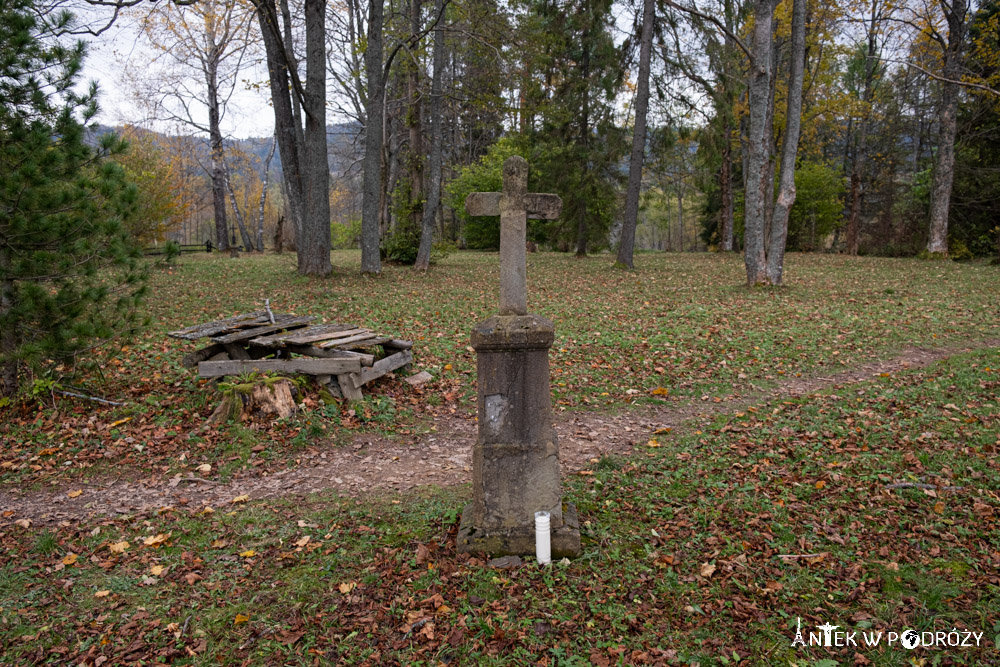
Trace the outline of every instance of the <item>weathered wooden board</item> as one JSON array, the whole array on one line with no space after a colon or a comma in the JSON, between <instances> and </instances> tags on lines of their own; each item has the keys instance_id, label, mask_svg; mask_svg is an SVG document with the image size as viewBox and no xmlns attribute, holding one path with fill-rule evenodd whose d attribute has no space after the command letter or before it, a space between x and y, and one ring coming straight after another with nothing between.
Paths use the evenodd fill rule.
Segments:
<instances>
[{"instance_id":1,"label":"weathered wooden board","mask_svg":"<svg viewBox=\"0 0 1000 667\"><path fill-rule=\"evenodd\" d=\"M363 395L360 389L354 385L350 378L350 374L342 374L337 376L337 382L343 397L348 400L361 400Z\"/></svg>"},{"instance_id":2,"label":"weathered wooden board","mask_svg":"<svg viewBox=\"0 0 1000 667\"><path fill-rule=\"evenodd\" d=\"M413 347L413 343L409 341L397 339L392 339L382 344L384 348L389 348L401 350L408 350Z\"/></svg>"},{"instance_id":3,"label":"weathered wooden board","mask_svg":"<svg viewBox=\"0 0 1000 667\"><path fill-rule=\"evenodd\" d=\"M370 334L370 337L358 340L341 343L337 341L333 341L328 349L341 350L353 350L369 348L383 344L391 339L383 337L376 337Z\"/></svg>"},{"instance_id":4,"label":"weathered wooden board","mask_svg":"<svg viewBox=\"0 0 1000 667\"><path fill-rule=\"evenodd\" d=\"M182 366L186 368L192 368L197 367L198 363L206 360L224 351L224 346L217 344L213 344L203 348L201 348L184 356L181 361Z\"/></svg>"},{"instance_id":5,"label":"weathered wooden board","mask_svg":"<svg viewBox=\"0 0 1000 667\"><path fill-rule=\"evenodd\" d=\"M211 338L215 342L224 344L252 339L267 334L286 329L293 329L302 327L315 319L313 316L303 316L280 320L276 316L276 322L273 324L267 324Z\"/></svg>"},{"instance_id":6,"label":"weathered wooden board","mask_svg":"<svg viewBox=\"0 0 1000 667\"><path fill-rule=\"evenodd\" d=\"M168 336L181 339L194 340L204 337L213 336L233 328L237 328L241 325L258 323L263 324L269 322L266 311L257 311L228 318L191 326L177 331L168 332Z\"/></svg>"},{"instance_id":7,"label":"weathered wooden board","mask_svg":"<svg viewBox=\"0 0 1000 667\"><path fill-rule=\"evenodd\" d=\"M251 357L247 350L242 346L235 343L227 343L222 345L232 360L250 360Z\"/></svg>"},{"instance_id":8,"label":"weathered wooden board","mask_svg":"<svg viewBox=\"0 0 1000 667\"><path fill-rule=\"evenodd\" d=\"M311 336L324 334L328 336L343 331L355 329L354 325L338 323L328 323L324 324L314 325L288 332L283 332L251 339L250 343L254 345L272 347L278 347L286 343L303 344L313 342L317 340L323 340L323 338L312 339Z\"/></svg>"},{"instance_id":9,"label":"weathered wooden board","mask_svg":"<svg viewBox=\"0 0 1000 667\"><path fill-rule=\"evenodd\" d=\"M311 345L296 345L286 344L285 349L289 352L312 357L323 358L350 358L355 357L360 359L362 367L368 367L372 366L375 360L375 355L346 350L334 349L325 350Z\"/></svg>"},{"instance_id":10,"label":"weathered wooden board","mask_svg":"<svg viewBox=\"0 0 1000 667\"><path fill-rule=\"evenodd\" d=\"M413 355L411 351L405 350L382 359L378 361L370 368L366 368L355 374L350 375L351 380L355 387L359 388L365 384L373 380L383 376L390 372L412 363L413 359Z\"/></svg>"},{"instance_id":11,"label":"weathered wooden board","mask_svg":"<svg viewBox=\"0 0 1000 667\"><path fill-rule=\"evenodd\" d=\"M206 361L198 364L199 376L205 378L219 377L254 372L263 372L300 373L312 375L335 375L353 373L359 373L361 369L360 359L354 358L312 359L300 359L279 360L273 359L255 360Z\"/></svg>"},{"instance_id":12,"label":"weathered wooden board","mask_svg":"<svg viewBox=\"0 0 1000 667\"><path fill-rule=\"evenodd\" d=\"M316 347L325 348L349 346L356 347L363 347L377 345L390 339L378 337L370 331L345 338L339 338L318 343Z\"/></svg>"},{"instance_id":13,"label":"weathered wooden board","mask_svg":"<svg viewBox=\"0 0 1000 667\"><path fill-rule=\"evenodd\" d=\"M304 344L346 338L363 333L372 334L371 330L364 328L350 328L339 331L311 334L303 332L303 335L297 335L292 338L285 339L286 341L295 344Z\"/></svg>"}]
</instances>

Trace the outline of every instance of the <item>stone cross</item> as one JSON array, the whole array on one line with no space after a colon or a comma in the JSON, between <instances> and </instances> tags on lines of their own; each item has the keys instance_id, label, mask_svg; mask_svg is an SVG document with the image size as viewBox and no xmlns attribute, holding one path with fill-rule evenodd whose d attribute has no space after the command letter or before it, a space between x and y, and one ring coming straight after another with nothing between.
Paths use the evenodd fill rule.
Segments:
<instances>
[{"instance_id":1,"label":"stone cross","mask_svg":"<svg viewBox=\"0 0 1000 667\"><path fill-rule=\"evenodd\" d=\"M501 281L499 314L475 325L470 339L477 355L478 413L478 437L473 449L473 499L464 512L456 544L461 552L484 552L494 556L535 553L534 517L536 512L550 513L551 553L556 558L579 555L581 547L578 516L572 504L562 502L558 443L552 423L548 352L554 341L554 326L548 319L526 312L526 218L557 218L562 203L557 195L527 193L528 162L515 156L504 161L502 193L471 193L466 200L466 211L473 216L499 215L501 219Z\"/></svg>"},{"instance_id":2,"label":"stone cross","mask_svg":"<svg viewBox=\"0 0 1000 667\"><path fill-rule=\"evenodd\" d=\"M526 278L526 218L541 219L556 219L561 212L562 200L557 194L527 193L528 163L523 157L513 156L504 161L503 169L502 192L474 192L467 196L465 204L467 213L471 216L500 216L500 315L527 315Z\"/></svg>"}]
</instances>

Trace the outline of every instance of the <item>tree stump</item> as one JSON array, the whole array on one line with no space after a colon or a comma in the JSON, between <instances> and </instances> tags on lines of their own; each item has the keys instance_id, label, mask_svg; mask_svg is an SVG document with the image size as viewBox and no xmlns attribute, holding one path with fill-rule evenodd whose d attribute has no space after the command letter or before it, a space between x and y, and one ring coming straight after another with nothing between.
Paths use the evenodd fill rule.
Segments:
<instances>
[{"instance_id":1,"label":"tree stump","mask_svg":"<svg viewBox=\"0 0 1000 667\"><path fill-rule=\"evenodd\" d=\"M232 417L241 421L257 419L286 418L295 414L298 408L293 397L291 382L285 378L274 382L261 382L249 387L238 386L224 396L223 400L204 424L205 428L222 425Z\"/></svg>"}]
</instances>

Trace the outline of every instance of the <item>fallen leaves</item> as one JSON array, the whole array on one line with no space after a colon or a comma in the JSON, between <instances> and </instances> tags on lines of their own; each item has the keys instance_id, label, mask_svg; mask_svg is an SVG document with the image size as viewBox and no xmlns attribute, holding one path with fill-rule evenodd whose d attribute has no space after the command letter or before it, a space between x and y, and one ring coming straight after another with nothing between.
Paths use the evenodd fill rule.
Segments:
<instances>
[{"instance_id":1,"label":"fallen leaves","mask_svg":"<svg viewBox=\"0 0 1000 667\"><path fill-rule=\"evenodd\" d=\"M122 541L120 542L112 543L108 545L109 550L114 554L122 554L130 547L130 543L126 541Z\"/></svg>"},{"instance_id":2,"label":"fallen leaves","mask_svg":"<svg viewBox=\"0 0 1000 667\"><path fill-rule=\"evenodd\" d=\"M71 552L65 556L62 560L62 564L67 566L71 566L75 564L78 560L78 555Z\"/></svg>"},{"instance_id":3,"label":"fallen leaves","mask_svg":"<svg viewBox=\"0 0 1000 667\"><path fill-rule=\"evenodd\" d=\"M716 565L708 562L701 564L700 571L700 576L706 579L711 578L716 571Z\"/></svg>"},{"instance_id":4,"label":"fallen leaves","mask_svg":"<svg viewBox=\"0 0 1000 667\"><path fill-rule=\"evenodd\" d=\"M77 490L71 491L66 494L70 498L76 498L82 495L83 492L81 488Z\"/></svg>"},{"instance_id":5,"label":"fallen leaves","mask_svg":"<svg viewBox=\"0 0 1000 667\"><path fill-rule=\"evenodd\" d=\"M154 565L150 567L150 573L154 576L158 577L162 575L166 571L166 567L159 565Z\"/></svg>"},{"instance_id":6,"label":"fallen leaves","mask_svg":"<svg viewBox=\"0 0 1000 667\"><path fill-rule=\"evenodd\" d=\"M292 631L288 630L284 630L278 633L278 642L290 646L294 644L305 635L305 630L300 630Z\"/></svg>"},{"instance_id":7,"label":"fallen leaves","mask_svg":"<svg viewBox=\"0 0 1000 667\"><path fill-rule=\"evenodd\" d=\"M243 613L239 613L235 616L233 624L238 625L248 622L250 619L249 615L241 614Z\"/></svg>"},{"instance_id":8,"label":"fallen leaves","mask_svg":"<svg viewBox=\"0 0 1000 667\"><path fill-rule=\"evenodd\" d=\"M230 502L232 504L236 504L245 503L249 501L251 497L247 494L243 494L233 498Z\"/></svg>"},{"instance_id":9,"label":"fallen leaves","mask_svg":"<svg viewBox=\"0 0 1000 667\"><path fill-rule=\"evenodd\" d=\"M171 533L161 534L163 533L152 536L143 539L144 545L156 548L161 546L167 542L171 536Z\"/></svg>"},{"instance_id":10,"label":"fallen leaves","mask_svg":"<svg viewBox=\"0 0 1000 667\"><path fill-rule=\"evenodd\" d=\"M345 595L349 593L355 589L357 585L356 582L351 581L338 584L338 588L341 593Z\"/></svg>"},{"instance_id":11,"label":"fallen leaves","mask_svg":"<svg viewBox=\"0 0 1000 667\"><path fill-rule=\"evenodd\" d=\"M96 592L95 591L94 597L99 598L103 598L107 597L111 594L111 590L100 590Z\"/></svg>"},{"instance_id":12,"label":"fallen leaves","mask_svg":"<svg viewBox=\"0 0 1000 667\"><path fill-rule=\"evenodd\" d=\"M244 558L251 558L257 555L256 551L252 549L250 549L239 553L240 556Z\"/></svg>"},{"instance_id":13,"label":"fallen leaves","mask_svg":"<svg viewBox=\"0 0 1000 667\"><path fill-rule=\"evenodd\" d=\"M20 527L26 529L32 525L32 521L29 519L17 519L14 523Z\"/></svg>"}]
</instances>

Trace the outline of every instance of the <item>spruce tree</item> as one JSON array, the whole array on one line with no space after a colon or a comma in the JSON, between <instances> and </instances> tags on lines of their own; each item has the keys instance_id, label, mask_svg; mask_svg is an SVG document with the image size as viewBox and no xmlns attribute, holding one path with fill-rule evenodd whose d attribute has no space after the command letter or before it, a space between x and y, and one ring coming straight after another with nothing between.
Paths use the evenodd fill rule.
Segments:
<instances>
[{"instance_id":1,"label":"spruce tree","mask_svg":"<svg viewBox=\"0 0 1000 667\"><path fill-rule=\"evenodd\" d=\"M614 22L611 0L525 0L528 11L522 29L535 46L534 51L525 55L525 66L531 73L531 80L525 82L526 96L524 112L528 119L522 129L532 146L531 156L527 156L543 187L563 196L561 219L533 227L544 227L541 238L558 249L574 248L579 256L605 243L617 204L617 189L621 179L620 162L625 147L623 131L614 124L614 100L622 85L621 53L615 45L611 30Z\"/></svg>"},{"instance_id":2,"label":"spruce tree","mask_svg":"<svg viewBox=\"0 0 1000 667\"><path fill-rule=\"evenodd\" d=\"M70 29L73 17L66 12L43 14L28 0L6 0L0 6L0 397L13 396L25 368L37 369L49 362L73 362L88 358L86 353L101 343L126 337L138 324L136 307L143 295L145 277L141 257L122 224L134 213L137 192L116 162L105 158L126 148L123 141L110 133L88 143L87 126L97 112L95 84L84 94L74 92L84 55L84 43L62 44L58 38Z\"/></svg>"}]
</instances>

